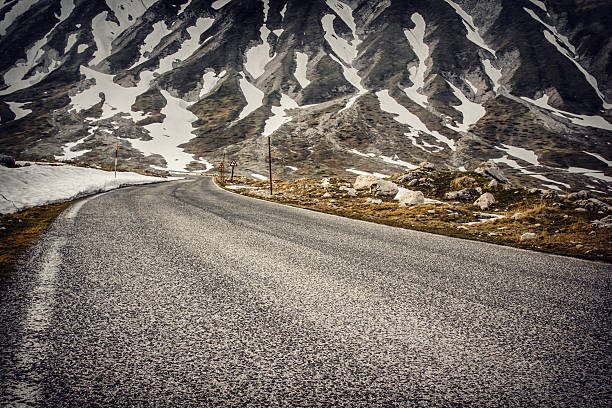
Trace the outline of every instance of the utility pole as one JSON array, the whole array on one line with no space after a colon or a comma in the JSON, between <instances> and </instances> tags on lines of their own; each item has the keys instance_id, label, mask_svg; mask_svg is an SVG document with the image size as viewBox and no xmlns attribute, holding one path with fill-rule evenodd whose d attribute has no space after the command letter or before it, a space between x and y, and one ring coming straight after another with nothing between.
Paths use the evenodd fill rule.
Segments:
<instances>
[{"instance_id":1,"label":"utility pole","mask_svg":"<svg viewBox=\"0 0 612 408\"><path fill-rule=\"evenodd\" d=\"M268 140L269 166L269 172L270 190L270 194L272 197L273 192L272 173L272 166L271 151L271 147L270 136L268 136Z\"/></svg>"}]
</instances>

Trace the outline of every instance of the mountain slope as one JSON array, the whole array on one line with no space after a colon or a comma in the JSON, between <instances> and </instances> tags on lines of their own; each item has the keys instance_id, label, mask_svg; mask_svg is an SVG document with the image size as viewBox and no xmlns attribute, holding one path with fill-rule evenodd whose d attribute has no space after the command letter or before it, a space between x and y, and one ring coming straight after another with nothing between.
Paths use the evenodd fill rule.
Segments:
<instances>
[{"instance_id":1,"label":"mountain slope","mask_svg":"<svg viewBox=\"0 0 612 408\"><path fill-rule=\"evenodd\" d=\"M361 171L395 174L426 160L442 168L475 168L482 160L495 159L515 181L555 189L587 188L607 194L611 186L612 89L610 85L612 34L603 17L610 8L604 1L474 0L350 0L216 0L108 0L102 3L77 0L4 0L0 7L0 51L6 56L0 63L0 150L25 158L50 158L109 163L115 141L120 144L121 160L133 167L211 171L224 154L238 160L242 172L262 173L266 166L267 136L272 136L277 173L282 177L339 174Z\"/></svg>"}]
</instances>

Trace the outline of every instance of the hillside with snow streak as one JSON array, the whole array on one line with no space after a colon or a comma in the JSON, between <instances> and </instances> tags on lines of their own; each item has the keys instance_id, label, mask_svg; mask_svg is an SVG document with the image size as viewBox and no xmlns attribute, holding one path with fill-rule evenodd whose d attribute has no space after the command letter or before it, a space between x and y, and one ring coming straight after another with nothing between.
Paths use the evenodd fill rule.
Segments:
<instances>
[{"instance_id":1,"label":"hillside with snow streak","mask_svg":"<svg viewBox=\"0 0 612 408\"><path fill-rule=\"evenodd\" d=\"M243 174L266 174L267 137L271 137L280 177L330 174L349 176L355 172L393 174L427 161L446 169L473 169L485 160L496 160L515 180L538 187L583 188L604 192L609 190L612 124L611 113L612 79L603 68L609 61L610 31L592 31L591 27L607 27L602 17L611 8L600 4L592 14L572 5L537 1L521 2L450 0L385 1L365 0L217 0L109 0L98 2L71 0L16 0L0 6L0 51L6 57L0 61L0 151L16 156L110 165L116 144L134 168L213 172L225 155L236 159ZM523 149L540 158L526 162Z\"/></svg>"}]
</instances>

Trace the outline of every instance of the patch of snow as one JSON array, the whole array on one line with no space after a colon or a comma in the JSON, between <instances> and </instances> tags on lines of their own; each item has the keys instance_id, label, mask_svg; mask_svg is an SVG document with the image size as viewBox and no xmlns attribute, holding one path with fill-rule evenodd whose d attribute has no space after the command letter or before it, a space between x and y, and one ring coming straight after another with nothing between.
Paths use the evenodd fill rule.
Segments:
<instances>
[{"instance_id":1,"label":"patch of snow","mask_svg":"<svg viewBox=\"0 0 612 408\"><path fill-rule=\"evenodd\" d=\"M605 163L608 167L612 167L612 161L608 160L607 160L600 155L598 154L592 153L585 151L583 151L583 152L592 156L596 158Z\"/></svg>"},{"instance_id":2,"label":"patch of snow","mask_svg":"<svg viewBox=\"0 0 612 408\"><path fill-rule=\"evenodd\" d=\"M561 191L561 190L558 186L550 184L542 184L542 186L547 188L550 189L554 190Z\"/></svg>"},{"instance_id":3,"label":"patch of snow","mask_svg":"<svg viewBox=\"0 0 612 408\"><path fill-rule=\"evenodd\" d=\"M296 70L294 74L300 85L303 89L307 87L311 82L306 78L308 58L307 54L300 52L296 52Z\"/></svg>"},{"instance_id":4,"label":"patch of snow","mask_svg":"<svg viewBox=\"0 0 612 408\"><path fill-rule=\"evenodd\" d=\"M256 79L262 75L265 71L265 67L272 59L270 52L271 48L267 40L270 33L270 31L265 24L260 29L260 37L263 43L250 48L246 53L246 57L245 68L254 79Z\"/></svg>"},{"instance_id":5,"label":"patch of snow","mask_svg":"<svg viewBox=\"0 0 612 408\"><path fill-rule=\"evenodd\" d=\"M383 90L376 93L379 100L381 109L386 112L396 115L394 118L397 122L410 126L416 131L420 131L433 137L445 144L454 152L456 149L455 142L435 131L430 131L422 121L415 114L411 113L408 109L401 105L390 96L388 90Z\"/></svg>"},{"instance_id":6,"label":"patch of snow","mask_svg":"<svg viewBox=\"0 0 612 408\"><path fill-rule=\"evenodd\" d=\"M345 107L344 107L337 113L340 113L347 109L351 107L358 98L368 92L361 84L361 79L358 74L358 70L355 68L346 66L339 61L333 54L329 56L342 67L343 71L343 75L347 81L353 85L358 91L358 93L349 99Z\"/></svg>"},{"instance_id":7,"label":"patch of snow","mask_svg":"<svg viewBox=\"0 0 612 408\"><path fill-rule=\"evenodd\" d=\"M269 136L275 132L279 128L284 124L291 121L293 119L290 117L285 115L285 111L291 109L299 108L298 104L291 98L285 94L281 94L281 100L280 102L281 106L272 106L271 108L273 115L266 120L264 129L263 134L265 136Z\"/></svg>"},{"instance_id":8,"label":"patch of snow","mask_svg":"<svg viewBox=\"0 0 612 408\"><path fill-rule=\"evenodd\" d=\"M352 169L345 169L345 171L355 174L360 175L371 175L382 179L390 177L389 175L379 173L373 172L375 173L371 173L351 168Z\"/></svg>"},{"instance_id":9,"label":"patch of snow","mask_svg":"<svg viewBox=\"0 0 612 408\"><path fill-rule=\"evenodd\" d=\"M73 148L82 143L90 136L88 135L79 140L75 142L70 142L66 144L62 147L63 151L63 155L56 155L54 160L63 161L69 161L86 153L92 150L90 149L81 150L77 151L73 151Z\"/></svg>"},{"instance_id":10,"label":"patch of snow","mask_svg":"<svg viewBox=\"0 0 612 408\"><path fill-rule=\"evenodd\" d=\"M12 6L10 10L5 14L3 19L0 23L0 36L6 35L7 28L11 26L15 19L29 10L32 6L38 2L37 0L22 0L16 2Z\"/></svg>"},{"instance_id":11,"label":"patch of snow","mask_svg":"<svg viewBox=\"0 0 612 408\"><path fill-rule=\"evenodd\" d=\"M115 189L122 186L174 180L177 178L167 179L147 176L129 172L117 172L117 178L114 177L114 173L96 169L71 166L53 166L33 164L29 166L16 168L8 168L0 166L0 178L2 182L0 186L0 192L4 198L0 197L0 213L5 214L12 213L30 207L71 200L86 195Z\"/></svg>"},{"instance_id":12,"label":"patch of snow","mask_svg":"<svg viewBox=\"0 0 612 408\"><path fill-rule=\"evenodd\" d=\"M220 9L230 2L232 0L217 0L212 3L211 7L215 9L216 10Z\"/></svg>"},{"instance_id":13,"label":"patch of snow","mask_svg":"<svg viewBox=\"0 0 612 408\"><path fill-rule=\"evenodd\" d=\"M111 117L118 113L129 113L135 121L139 120L144 118L139 113L131 111L131 107L135 101L136 97L149 89L149 81L145 80L141 80L137 87L131 87L127 88L118 84L113 81L113 75L105 74L96 71L86 66L80 66L80 73L84 75L89 79L95 79L95 85L74 96L71 96L71 103L73 107L77 111L88 109L100 101L99 93L103 92L106 98L102 108L103 110L101 119L106 119ZM148 71L148 77L152 80L152 74Z\"/></svg>"},{"instance_id":14,"label":"patch of snow","mask_svg":"<svg viewBox=\"0 0 612 408\"><path fill-rule=\"evenodd\" d=\"M495 51L488 47L479 33L477 28L473 21L473 18L461 8L458 4L451 0L445 0L456 12L462 19L464 25L467 31L467 39L476 45L483 49L488 51L495 56Z\"/></svg>"},{"instance_id":15,"label":"patch of snow","mask_svg":"<svg viewBox=\"0 0 612 408\"><path fill-rule=\"evenodd\" d=\"M457 106L453 106L453 108L461 113L463 117L463 123L457 126L447 125L450 128L459 132L467 132L470 126L478 122L486 113L485 108L479 104L471 101L464 95L462 91L451 83L447 81L448 85L452 88L454 95L461 101L461 105Z\"/></svg>"},{"instance_id":16,"label":"patch of snow","mask_svg":"<svg viewBox=\"0 0 612 408\"><path fill-rule=\"evenodd\" d=\"M283 8L280 12L282 19L284 20L287 9L287 4L286 2Z\"/></svg>"},{"instance_id":17,"label":"patch of snow","mask_svg":"<svg viewBox=\"0 0 612 408\"><path fill-rule=\"evenodd\" d=\"M272 31L276 36L280 38L280 37L284 31L284 29L276 29Z\"/></svg>"},{"instance_id":18,"label":"patch of snow","mask_svg":"<svg viewBox=\"0 0 612 408\"><path fill-rule=\"evenodd\" d=\"M170 32L165 22L163 21L159 21L153 25L153 31L147 35L144 41L139 50L140 54L140 59L129 68L132 68L148 60L145 54L152 52L155 47L161 42L162 38L166 36Z\"/></svg>"},{"instance_id":19,"label":"patch of snow","mask_svg":"<svg viewBox=\"0 0 612 408\"><path fill-rule=\"evenodd\" d=\"M380 158L386 163L398 166L405 167L409 169L416 169L420 167L408 162L401 160L397 159L397 156L393 158L387 156L381 155Z\"/></svg>"},{"instance_id":20,"label":"patch of snow","mask_svg":"<svg viewBox=\"0 0 612 408\"><path fill-rule=\"evenodd\" d=\"M404 91L408 97L416 103L423 107L427 106L427 96L418 92L424 85L425 72L427 68L425 62L429 55L429 48L424 42L425 26L425 22L422 16L418 13L414 13L411 18L415 25L414 29L404 29L404 33L419 61L417 66L413 66L409 68L410 81L414 84L409 88L405 88Z\"/></svg>"},{"instance_id":21,"label":"patch of snow","mask_svg":"<svg viewBox=\"0 0 612 408\"><path fill-rule=\"evenodd\" d=\"M154 72L160 75L173 69L174 62L180 62L184 61L193 55L197 51L200 46L200 36L212 26L215 20L212 18L207 18L199 17L195 24L187 29L190 39L184 41L178 51L161 59L159 63L159 68Z\"/></svg>"},{"instance_id":22,"label":"patch of snow","mask_svg":"<svg viewBox=\"0 0 612 408\"><path fill-rule=\"evenodd\" d=\"M203 84L199 94L199 98L201 99L215 88L219 81L221 79L225 76L226 72L225 70L217 74L213 71L206 72L203 76Z\"/></svg>"},{"instance_id":23,"label":"patch of snow","mask_svg":"<svg viewBox=\"0 0 612 408\"><path fill-rule=\"evenodd\" d=\"M530 2L540 8L544 11L547 12L547 8L544 2L539 0L529 0Z\"/></svg>"},{"instance_id":24,"label":"patch of snow","mask_svg":"<svg viewBox=\"0 0 612 408\"><path fill-rule=\"evenodd\" d=\"M261 180L268 180L268 178L262 175L255 173L251 173L251 176L256 179Z\"/></svg>"},{"instance_id":25,"label":"patch of snow","mask_svg":"<svg viewBox=\"0 0 612 408\"><path fill-rule=\"evenodd\" d=\"M25 109L22 107L30 102L23 102L25 103L17 102L13 102L5 101L5 102L9 107L11 110L15 115L14 121L22 118L26 116L31 113L33 111L29 109Z\"/></svg>"},{"instance_id":26,"label":"patch of snow","mask_svg":"<svg viewBox=\"0 0 612 408\"><path fill-rule=\"evenodd\" d=\"M284 167L288 168L293 171L297 171L299 169L296 167L287 165Z\"/></svg>"},{"instance_id":27,"label":"patch of snow","mask_svg":"<svg viewBox=\"0 0 612 408\"><path fill-rule=\"evenodd\" d=\"M64 54L67 54L69 51L77 41L78 34L76 33L71 33L68 38L66 48L65 46Z\"/></svg>"},{"instance_id":28,"label":"patch of snow","mask_svg":"<svg viewBox=\"0 0 612 408\"><path fill-rule=\"evenodd\" d=\"M92 60L89 64L91 66L95 65L111 55L112 49L112 41L114 40L127 29L135 23L138 18L144 14L147 10L155 1L151 0L143 1L134 0L116 1L110 1L106 0L106 4L112 11L115 17L119 23L107 20L109 16L107 11L103 11L92 20L92 30L97 49Z\"/></svg>"},{"instance_id":29,"label":"patch of snow","mask_svg":"<svg viewBox=\"0 0 612 408\"><path fill-rule=\"evenodd\" d=\"M612 130L612 124L608 122L601 116L596 116L580 115L560 110L551 106L548 104L549 96L545 93L543 96L536 100L526 97L522 97L520 98L532 104L549 111L554 115L568 120L577 125L587 127L593 127L608 130Z\"/></svg>"},{"instance_id":30,"label":"patch of snow","mask_svg":"<svg viewBox=\"0 0 612 408\"><path fill-rule=\"evenodd\" d=\"M263 5L264 19L264 23L266 23L268 18L269 8L269 0L262 0Z\"/></svg>"},{"instance_id":31,"label":"patch of snow","mask_svg":"<svg viewBox=\"0 0 612 408\"><path fill-rule=\"evenodd\" d=\"M606 109L612 109L612 104L606 102L604 94L599 89L597 81L595 77L586 71L586 70L577 60L576 48L570 43L568 38L560 34L556 29L556 28L543 22L531 9L524 7L523 9L533 18L547 28L543 32L543 33L547 41L553 45L558 51L575 65L578 70L582 73L586 80L596 93L602 102L603 108Z\"/></svg>"},{"instance_id":32,"label":"patch of snow","mask_svg":"<svg viewBox=\"0 0 612 408\"><path fill-rule=\"evenodd\" d=\"M464 79L465 81L472 90L474 94L477 94L478 92L478 88L471 82L467 79Z\"/></svg>"},{"instance_id":33,"label":"patch of snow","mask_svg":"<svg viewBox=\"0 0 612 408\"><path fill-rule=\"evenodd\" d=\"M251 186L235 185L231 185L229 186L225 186L226 189L234 190L249 189L257 189L258 187Z\"/></svg>"},{"instance_id":34,"label":"patch of snow","mask_svg":"<svg viewBox=\"0 0 612 408\"><path fill-rule=\"evenodd\" d=\"M466 170L465 166L461 166L457 168L457 170L463 172L467 172L467 168Z\"/></svg>"},{"instance_id":35,"label":"patch of snow","mask_svg":"<svg viewBox=\"0 0 612 408\"><path fill-rule=\"evenodd\" d=\"M521 159L535 166L540 166L537 155L533 151L519 147L509 145L505 144L502 144L503 148L497 147L496 148L505 152L511 156Z\"/></svg>"},{"instance_id":36,"label":"patch of snow","mask_svg":"<svg viewBox=\"0 0 612 408\"><path fill-rule=\"evenodd\" d=\"M188 0L187 2L182 5L181 6L180 11L179 9L178 15L182 14L190 4L191 4L192 0Z\"/></svg>"},{"instance_id":37,"label":"patch of snow","mask_svg":"<svg viewBox=\"0 0 612 408\"><path fill-rule=\"evenodd\" d=\"M257 88L247 80L243 72L241 72L242 77L239 81L240 87L247 102L247 106L244 107L239 116L239 120L241 120L257 109L263 105L264 92Z\"/></svg>"},{"instance_id":38,"label":"patch of snow","mask_svg":"<svg viewBox=\"0 0 612 408\"><path fill-rule=\"evenodd\" d=\"M79 44L78 48L77 46L77 51L79 54L85 51L90 46L87 44Z\"/></svg>"},{"instance_id":39,"label":"patch of snow","mask_svg":"<svg viewBox=\"0 0 612 408\"><path fill-rule=\"evenodd\" d=\"M0 91L0 95L6 95L22 89L27 88L36 84L43 80L46 76L55 70L61 65L61 61L52 61L50 65L42 70L37 68L33 73L32 71L41 61L46 54L43 50L56 27L69 17L74 9L74 0L61 0L61 8L60 15L56 16L59 20L48 33L29 48L26 52L26 60L17 62L14 67L5 72L4 77L4 81L9 87ZM29 1L24 2L29 4Z\"/></svg>"},{"instance_id":40,"label":"patch of snow","mask_svg":"<svg viewBox=\"0 0 612 408\"><path fill-rule=\"evenodd\" d=\"M569 189L572 187L568 184L564 183L553 180L550 179L541 174L535 173L525 169L521 166L514 160L508 158L508 154L504 156L493 160L496 163L503 163L525 175L550 183L561 185Z\"/></svg>"},{"instance_id":41,"label":"patch of snow","mask_svg":"<svg viewBox=\"0 0 612 408\"><path fill-rule=\"evenodd\" d=\"M502 73L501 69L494 67L489 59L482 60L482 63L486 74L489 78L493 84L493 91L496 93L500 86L499 82L502 77Z\"/></svg>"},{"instance_id":42,"label":"patch of snow","mask_svg":"<svg viewBox=\"0 0 612 408\"><path fill-rule=\"evenodd\" d=\"M351 30L354 38L357 38L356 31L356 25L352 14L352 10L350 6L338 0L326 0L327 5L336 12L336 13Z\"/></svg>"},{"instance_id":43,"label":"patch of snow","mask_svg":"<svg viewBox=\"0 0 612 408\"><path fill-rule=\"evenodd\" d=\"M147 155L158 154L164 157L166 161L166 168L169 170L185 170L187 165L193 161L197 161L192 154L186 153L183 149L178 146L187 142L195 136L191 133L193 129L191 124L199 118L187 109L189 102L174 97L167 91L161 90L162 96L166 99L167 103L165 107L161 110L161 114L165 116L163 123L153 123L143 127L149 131L152 140L145 141L129 139L132 146ZM215 167L204 159L199 162L205 163L207 171Z\"/></svg>"},{"instance_id":44,"label":"patch of snow","mask_svg":"<svg viewBox=\"0 0 612 408\"><path fill-rule=\"evenodd\" d=\"M357 56L357 51L356 47L358 40L354 40L352 44L337 35L333 26L333 22L337 16L330 14L328 14L322 17L322 25L325 32L324 37L332 49L333 52L348 65L351 66L352 62Z\"/></svg>"},{"instance_id":45,"label":"patch of snow","mask_svg":"<svg viewBox=\"0 0 612 408\"><path fill-rule=\"evenodd\" d=\"M612 182L612 177L606 176L603 172L595 170L588 169L576 167L569 167L566 171L570 173L577 174L583 174L586 176L607 182L608 183Z\"/></svg>"},{"instance_id":46,"label":"patch of snow","mask_svg":"<svg viewBox=\"0 0 612 408\"><path fill-rule=\"evenodd\" d=\"M363 157L372 158L376 157L376 154L372 153L362 153L355 149L351 149L347 151L349 152Z\"/></svg>"}]
</instances>

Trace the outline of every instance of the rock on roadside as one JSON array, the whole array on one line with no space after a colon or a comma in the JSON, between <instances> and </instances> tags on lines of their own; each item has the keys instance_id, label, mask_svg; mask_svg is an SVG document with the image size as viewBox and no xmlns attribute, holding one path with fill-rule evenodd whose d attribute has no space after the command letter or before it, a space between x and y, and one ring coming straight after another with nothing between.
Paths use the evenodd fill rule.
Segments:
<instances>
[{"instance_id":1,"label":"rock on roadside","mask_svg":"<svg viewBox=\"0 0 612 408\"><path fill-rule=\"evenodd\" d=\"M394 198L394 200L398 200L400 205L404 205L411 206L422 204L424 203L424 194L420 191L416 191L405 189L403 189L398 192Z\"/></svg>"},{"instance_id":2,"label":"rock on roadside","mask_svg":"<svg viewBox=\"0 0 612 408\"><path fill-rule=\"evenodd\" d=\"M395 196L399 191L398 187L394 182L382 180L378 180L370 185L370 193L376 196Z\"/></svg>"},{"instance_id":3,"label":"rock on roadside","mask_svg":"<svg viewBox=\"0 0 612 408\"><path fill-rule=\"evenodd\" d=\"M371 185L375 182L382 179L372 175L359 175L356 179L354 183L353 188L358 191L361 190L366 190L370 189Z\"/></svg>"}]
</instances>

